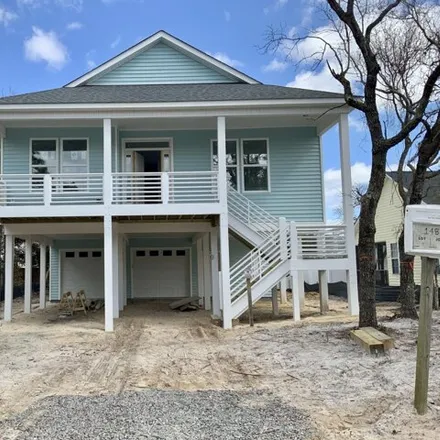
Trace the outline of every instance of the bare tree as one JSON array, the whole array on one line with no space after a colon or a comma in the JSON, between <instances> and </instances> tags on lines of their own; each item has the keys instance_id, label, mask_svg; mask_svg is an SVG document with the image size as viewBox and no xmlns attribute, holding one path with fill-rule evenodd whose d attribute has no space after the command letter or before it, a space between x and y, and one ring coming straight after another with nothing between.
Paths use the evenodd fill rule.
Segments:
<instances>
[{"instance_id":1,"label":"bare tree","mask_svg":"<svg viewBox=\"0 0 440 440\"><path fill-rule=\"evenodd\" d=\"M325 27L303 34L295 30L287 32L283 29L270 29L267 36L266 50L286 50L289 56L296 56L299 63L311 63L314 68L325 62L331 74L342 86L345 100L347 104L363 113L371 141L371 174L366 193L362 198L359 221L359 278L360 326L377 326L375 301L375 217L386 174L386 160L388 152L407 138L422 122L440 76L440 54L438 47L439 36L436 16L433 9L439 6L438 2L417 0L326 0L319 3L328 23ZM402 36L409 32L411 37L419 41L429 62L424 64L416 79L418 92L402 111L404 123L392 130L382 123L382 106L388 102L388 96L400 95L405 84L413 84L408 77L406 83L390 80L389 73L380 55L384 53L384 32L393 29ZM404 53L405 49L397 38L397 46L391 50ZM304 43L315 43L316 50L308 51ZM400 77L406 77L405 71L401 70ZM399 71L396 66L391 72ZM416 60L422 58L419 52Z\"/></svg>"},{"instance_id":2,"label":"bare tree","mask_svg":"<svg viewBox=\"0 0 440 440\"><path fill-rule=\"evenodd\" d=\"M352 196L354 212L354 217L353 221L357 221L359 217L359 209L361 205L361 201L363 196L366 192L366 185L362 184L355 183L352 188ZM334 209L334 214L337 219L344 219L343 205L341 204ZM341 195L342 197L342 192Z\"/></svg>"}]
</instances>

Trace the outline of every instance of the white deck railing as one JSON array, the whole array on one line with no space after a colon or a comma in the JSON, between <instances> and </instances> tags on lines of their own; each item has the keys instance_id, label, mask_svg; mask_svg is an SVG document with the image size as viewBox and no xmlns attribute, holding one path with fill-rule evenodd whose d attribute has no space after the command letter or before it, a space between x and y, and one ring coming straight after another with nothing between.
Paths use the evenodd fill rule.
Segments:
<instances>
[{"instance_id":1,"label":"white deck railing","mask_svg":"<svg viewBox=\"0 0 440 440\"><path fill-rule=\"evenodd\" d=\"M298 243L298 258L307 259L318 259L341 258L347 258L346 230L345 226L325 225L307 225L301 224L297 225Z\"/></svg>"},{"instance_id":2,"label":"white deck railing","mask_svg":"<svg viewBox=\"0 0 440 440\"><path fill-rule=\"evenodd\" d=\"M228 209L230 214L253 230L264 238L272 235L279 227L279 220L230 186L228 187Z\"/></svg>"},{"instance_id":3,"label":"white deck railing","mask_svg":"<svg viewBox=\"0 0 440 440\"><path fill-rule=\"evenodd\" d=\"M103 174L53 174L44 176L45 205L98 205L103 203Z\"/></svg>"},{"instance_id":4,"label":"white deck railing","mask_svg":"<svg viewBox=\"0 0 440 440\"><path fill-rule=\"evenodd\" d=\"M112 204L145 204L156 203L160 204L177 203L218 203L218 181L217 172L213 171L202 171L198 172L173 172L151 173L112 173Z\"/></svg>"}]
</instances>

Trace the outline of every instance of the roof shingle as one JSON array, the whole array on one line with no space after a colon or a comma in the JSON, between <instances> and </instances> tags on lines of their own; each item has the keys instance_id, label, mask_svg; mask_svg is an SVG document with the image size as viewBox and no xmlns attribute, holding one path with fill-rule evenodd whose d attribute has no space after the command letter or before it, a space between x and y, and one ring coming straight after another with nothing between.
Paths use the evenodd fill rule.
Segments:
<instances>
[{"instance_id":1,"label":"roof shingle","mask_svg":"<svg viewBox=\"0 0 440 440\"><path fill-rule=\"evenodd\" d=\"M239 101L246 100L325 99L331 98L343 99L343 95L336 93L260 84L245 84L183 84L92 86L67 87L1 98L0 105L67 104L152 103L179 102Z\"/></svg>"}]
</instances>

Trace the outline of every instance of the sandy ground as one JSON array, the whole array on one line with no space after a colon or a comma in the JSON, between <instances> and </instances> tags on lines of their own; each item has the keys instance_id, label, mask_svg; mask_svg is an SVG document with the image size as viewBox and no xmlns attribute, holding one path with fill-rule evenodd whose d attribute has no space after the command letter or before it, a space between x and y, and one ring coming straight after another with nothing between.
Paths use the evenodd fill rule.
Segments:
<instances>
[{"instance_id":1,"label":"sandy ground","mask_svg":"<svg viewBox=\"0 0 440 440\"><path fill-rule=\"evenodd\" d=\"M331 298L329 315L320 316L317 295L309 295L304 313L306 317L300 324L294 324L291 319L281 319L292 315L290 305L281 308L281 318L269 322L271 300L262 300L257 306L256 326L251 328L243 322L230 331L225 331L212 324L208 315L202 311L185 313L169 311L164 303L131 304L118 321L113 335L103 332L103 314L99 312L85 317L79 314L72 318L59 319L56 305L44 311L37 310L29 317L19 312L20 302L14 303L14 323L0 323L0 420L18 413L42 398L51 395L91 395L149 388L190 390L270 390L284 401L310 414L320 433L319 439L440 439L440 312L434 314L429 413L418 417L412 407L417 331L417 323L406 320L390 320L397 305L380 306L380 314L387 332L396 338L396 348L387 355L378 357L368 355L348 338L348 330L356 326L355 320L346 315L347 303Z\"/></svg>"}]
</instances>

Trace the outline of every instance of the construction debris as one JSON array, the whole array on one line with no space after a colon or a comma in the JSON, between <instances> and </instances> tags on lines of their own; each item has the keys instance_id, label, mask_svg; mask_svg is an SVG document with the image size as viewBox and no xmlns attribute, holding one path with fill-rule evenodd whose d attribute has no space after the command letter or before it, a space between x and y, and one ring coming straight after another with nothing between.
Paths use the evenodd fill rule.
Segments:
<instances>
[{"instance_id":1,"label":"construction debris","mask_svg":"<svg viewBox=\"0 0 440 440\"><path fill-rule=\"evenodd\" d=\"M370 327L363 327L359 329L350 331L350 335L351 339L358 343L361 346L368 352L372 354L376 354L383 353L389 349L394 347L394 340L390 337L374 328Z\"/></svg>"},{"instance_id":2,"label":"construction debris","mask_svg":"<svg viewBox=\"0 0 440 440\"><path fill-rule=\"evenodd\" d=\"M198 309L199 298L200 297L196 296L194 297L190 297L177 300L170 303L169 306L172 309L178 309L182 311L186 311L187 309L182 310L183 305L184 306L191 305L196 307L195 311L196 310Z\"/></svg>"}]
</instances>

